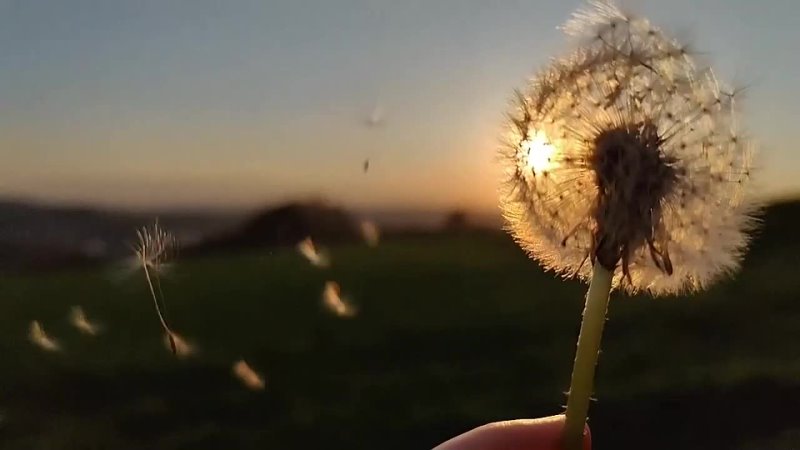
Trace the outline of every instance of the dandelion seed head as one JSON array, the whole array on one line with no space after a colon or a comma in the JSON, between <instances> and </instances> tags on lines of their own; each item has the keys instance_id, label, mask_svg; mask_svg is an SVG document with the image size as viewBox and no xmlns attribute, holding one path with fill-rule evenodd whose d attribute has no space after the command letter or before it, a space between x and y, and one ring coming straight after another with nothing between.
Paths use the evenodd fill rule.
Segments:
<instances>
[{"instance_id":1,"label":"dandelion seed head","mask_svg":"<svg viewBox=\"0 0 800 450\"><path fill-rule=\"evenodd\" d=\"M61 350L60 344L54 339L47 335L39 321L35 320L31 322L29 330L29 338L32 343L46 351L57 352Z\"/></svg>"},{"instance_id":2,"label":"dandelion seed head","mask_svg":"<svg viewBox=\"0 0 800 450\"><path fill-rule=\"evenodd\" d=\"M348 318L355 316L357 312L356 308L345 298L341 297L339 284L333 281L328 281L325 285L322 296L323 304L324 307L339 317Z\"/></svg>"},{"instance_id":3,"label":"dandelion seed head","mask_svg":"<svg viewBox=\"0 0 800 450\"><path fill-rule=\"evenodd\" d=\"M500 156L507 174L501 190L501 206L509 231L526 251L547 268L564 275L587 279L595 262L615 272L615 285L629 292L646 291L656 295L703 289L722 275L735 271L746 248L756 206L750 195L754 143L740 130L734 92L723 87L711 69L699 69L687 47L668 37L644 19L626 13L607 1L595 1L585 10L578 11L563 29L577 40L577 48L539 73L517 96L508 115L508 126Z\"/></svg>"},{"instance_id":4,"label":"dandelion seed head","mask_svg":"<svg viewBox=\"0 0 800 450\"><path fill-rule=\"evenodd\" d=\"M177 241L173 235L159 225L158 220L151 226L147 226L143 227L137 231L137 242L134 247L134 253L138 265L152 270L157 273L162 272L166 264L175 254L177 250Z\"/></svg>"},{"instance_id":5,"label":"dandelion seed head","mask_svg":"<svg viewBox=\"0 0 800 450\"><path fill-rule=\"evenodd\" d=\"M244 386L252 390L264 390L266 383L264 377L253 370L245 360L239 360L233 364L232 370L233 374L242 382Z\"/></svg>"}]
</instances>

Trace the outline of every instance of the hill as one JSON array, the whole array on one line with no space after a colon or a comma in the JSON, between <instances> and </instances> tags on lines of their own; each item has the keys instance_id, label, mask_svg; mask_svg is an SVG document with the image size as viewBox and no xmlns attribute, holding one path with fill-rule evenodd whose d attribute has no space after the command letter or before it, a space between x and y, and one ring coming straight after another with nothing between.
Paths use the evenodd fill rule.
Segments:
<instances>
[{"instance_id":1,"label":"hill","mask_svg":"<svg viewBox=\"0 0 800 450\"><path fill-rule=\"evenodd\" d=\"M20 201L4 200L0 202L0 269L12 270L25 269L59 268L72 264L85 264L116 259L129 254L131 244L135 242L135 233L138 228L152 223L157 219L183 242L191 243L200 240L207 235L229 227L241 219L241 215L206 212L133 212L83 207L40 204Z\"/></svg>"},{"instance_id":2,"label":"hill","mask_svg":"<svg viewBox=\"0 0 800 450\"><path fill-rule=\"evenodd\" d=\"M342 208L323 202L312 202L306 203L293 202L266 208L247 219L240 225L211 237L185 249L182 253L186 255L195 255L221 251L229 252L269 247L291 246L310 236L317 242L333 243L354 242L361 239L359 221L349 212Z\"/></svg>"}]
</instances>

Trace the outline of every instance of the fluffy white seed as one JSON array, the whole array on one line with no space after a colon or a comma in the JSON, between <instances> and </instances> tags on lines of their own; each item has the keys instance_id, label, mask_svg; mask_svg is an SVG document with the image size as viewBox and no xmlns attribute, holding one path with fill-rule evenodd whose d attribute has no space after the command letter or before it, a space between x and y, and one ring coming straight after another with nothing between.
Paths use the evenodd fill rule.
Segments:
<instances>
[{"instance_id":1,"label":"fluffy white seed","mask_svg":"<svg viewBox=\"0 0 800 450\"><path fill-rule=\"evenodd\" d=\"M297 251L306 258L313 266L322 268L330 266L330 260L327 254L318 249L311 238L309 236L297 244Z\"/></svg>"},{"instance_id":2,"label":"fluffy white seed","mask_svg":"<svg viewBox=\"0 0 800 450\"><path fill-rule=\"evenodd\" d=\"M253 370L245 360L239 360L232 366L232 371L236 378L240 380L245 387L252 390L264 390L266 383L264 377Z\"/></svg>"},{"instance_id":3,"label":"fluffy white seed","mask_svg":"<svg viewBox=\"0 0 800 450\"><path fill-rule=\"evenodd\" d=\"M35 345L46 351L57 352L61 350L60 344L54 339L47 335L39 321L35 320L31 322L29 330L29 340Z\"/></svg>"},{"instance_id":4,"label":"fluffy white seed","mask_svg":"<svg viewBox=\"0 0 800 450\"><path fill-rule=\"evenodd\" d=\"M378 245L380 240L380 230L374 222L367 220L361 221L360 227L361 233L365 241L370 247L374 247Z\"/></svg>"},{"instance_id":5,"label":"fluffy white seed","mask_svg":"<svg viewBox=\"0 0 800 450\"><path fill-rule=\"evenodd\" d=\"M174 354L179 358L184 359L193 356L197 351L196 346L177 333L173 332L165 332L163 338L163 342L166 349L171 353L173 352L172 344L174 341ZM171 343L170 336L173 338Z\"/></svg>"},{"instance_id":6,"label":"fluffy white seed","mask_svg":"<svg viewBox=\"0 0 800 450\"><path fill-rule=\"evenodd\" d=\"M85 334L91 336L96 336L100 330L100 326L96 323L88 320L81 306L73 306L70 311L69 317L69 321L76 329Z\"/></svg>"},{"instance_id":7,"label":"fluffy white seed","mask_svg":"<svg viewBox=\"0 0 800 450\"><path fill-rule=\"evenodd\" d=\"M345 298L340 295L340 288L337 282L329 281L325 285L322 296L323 304L324 307L339 317L348 318L355 316L358 310Z\"/></svg>"}]
</instances>

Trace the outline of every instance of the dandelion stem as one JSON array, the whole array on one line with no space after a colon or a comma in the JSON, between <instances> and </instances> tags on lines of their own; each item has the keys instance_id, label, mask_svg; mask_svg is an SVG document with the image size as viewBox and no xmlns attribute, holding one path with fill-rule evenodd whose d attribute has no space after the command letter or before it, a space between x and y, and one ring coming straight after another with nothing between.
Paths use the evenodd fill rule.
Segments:
<instances>
[{"instance_id":1,"label":"dandelion stem","mask_svg":"<svg viewBox=\"0 0 800 450\"><path fill-rule=\"evenodd\" d=\"M592 277L586 300L573 369L567 404L563 441L565 450L578 450L582 448L584 431L590 400L593 390L594 375L600 349L602 333L605 321L613 274L599 263L595 263Z\"/></svg>"},{"instance_id":2,"label":"dandelion stem","mask_svg":"<svg viewBox=\"0 0 800 450\"><path fill-rule=\"evenodd\" d=\"M152 296L154 301L156 311L160 322L166 333L167 333L171 349L173 354L177 354L177 349L172 332L166 321L165 317L162 313L150 274L146 264L143 264L144 273ZM159 285L159 291L160 289L160 283Z\"/></svg>"}]
</instances>

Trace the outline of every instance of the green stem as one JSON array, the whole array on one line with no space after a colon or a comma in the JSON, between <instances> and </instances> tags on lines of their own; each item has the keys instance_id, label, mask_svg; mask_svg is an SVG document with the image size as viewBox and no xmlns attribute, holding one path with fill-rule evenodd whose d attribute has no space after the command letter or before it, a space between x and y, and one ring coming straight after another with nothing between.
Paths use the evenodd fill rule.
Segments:
<instances>
[{"instance_id":1,"label":"green stem","mask_svg":"<svg viewBox=\"0 0 800 450\"><path fill-rule=\"evenodd\" d=\"M160 322L167 335L173 355L177 355L177 349L173 333L168 324L165 317L162 313L159 303L149 271L146 264L143 264L144 273L152 296L154 301L155 307ZM159 291L161 291L160 282L158 283Z\"/></svg>"},{"instance_id":2,"label":"green stem","mask_svg":"<svg viewBox=\"0 0 800 450\"><path fill-rule=\"evenodd\" d=\"M603 328L605 323L609 297L612 283L613 273L595 262L592 277L586 299L571 380L567 403L565 425L563 433L564 450L580 450L582 446L585 425L592 393L595 369L598 359Z\"/></svg>"}]
</instances>

